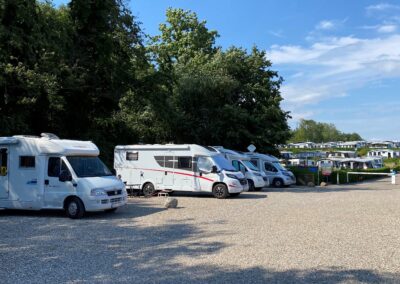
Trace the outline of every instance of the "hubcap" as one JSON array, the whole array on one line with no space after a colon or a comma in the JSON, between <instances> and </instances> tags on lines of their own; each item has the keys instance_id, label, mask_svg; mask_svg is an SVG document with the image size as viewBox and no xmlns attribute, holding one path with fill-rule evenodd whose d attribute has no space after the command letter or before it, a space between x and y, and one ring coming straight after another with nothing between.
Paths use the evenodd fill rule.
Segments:
<instances>
[{"instance_id":1,"label":"hubcap","mask_svg":"<svg viewBox=\"0 0 400 284\"><path fill-rule=\"evenodd\" d=\"M146 185L144 189L144 193L148 195L152 193L153 191L153 189L151 185Z\"/></svg>"},{"instance_id":2,"label":"hubcap","mask_svg":"<svg viewBox=\"0 0 400 284\"><path fill-rule=\"evenodd\" d=\"M223 196L224 192L224 188L221 186L217 186L215 190L217 196Z\"/></svg>"},{"instance_id":3,"label":"hubcap","mask_svg":"<svg viewBox=\"0 0 400 284\"><path fill-rule=\"evenodd\" d=\"M68 207L68 210L69 214L73 216L76 215L77 211L78 211L78 207L76 203L75 202L71 202Z\"/></svg>"}]
</instances>

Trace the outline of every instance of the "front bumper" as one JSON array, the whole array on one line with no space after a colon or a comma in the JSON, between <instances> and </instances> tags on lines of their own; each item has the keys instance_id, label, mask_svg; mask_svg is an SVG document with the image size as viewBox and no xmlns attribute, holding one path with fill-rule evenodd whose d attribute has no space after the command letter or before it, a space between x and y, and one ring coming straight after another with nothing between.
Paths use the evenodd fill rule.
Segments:
<instances>
[{"instance_id":1,"label":"front bumper","mask_svg":"<svg viewBox=\"0 0 400 284\"><path fill-rule=\"evenodd\" d=\"M86 211L103 211L108 209L117 208L126 205L127 201L127 196L125 195L119 195L115 196L110 196L112 197L106 196L92 197L90 198L85 202L84 203Z\"/></svg>"},{"instance_id":2,"label":"front bumper","mask_svg":"<svg viewBox=\"0 0 400 284\"><path fill-rule=\"evenodd\" d=\"M262 188L266 186L266 182L264 181L262 177L257 177L252 181L254 182L254 186L257 188Z\"/></svg>"},{"instance_id":3,"label":"front bumper","mask_svg":"<svg viewBox=\"0 0 400 284\"><path fill-rule=\"evenodd\" d=\"M293 177L286 177L282 180L284 180L284 185L292 185L296 184L296 179L295 177L291 178Z\"/></svg>"},{"instance_id":4,"label":"front bumper","mask_svg":"<svg viewBox=\"0 0 400 284\"><path fill-rule=\"evenodd\" d=\"M243 186L240 181L235 179L231 179L227 184L228 185L228 189L229 193L239 193L243 191Z\"/></svg>"}]
</instances>

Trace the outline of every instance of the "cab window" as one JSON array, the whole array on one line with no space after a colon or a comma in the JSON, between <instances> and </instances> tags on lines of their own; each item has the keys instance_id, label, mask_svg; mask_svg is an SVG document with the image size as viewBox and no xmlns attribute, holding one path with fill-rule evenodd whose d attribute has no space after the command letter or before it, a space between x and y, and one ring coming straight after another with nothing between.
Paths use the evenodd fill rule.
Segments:
<instances>
[{"instance_id":1,"label":"cab window","mask_svg":"<svg viewBox=\"0 0 400 284\"><path fill-rule=\"evenodd\" d=\"M211 160L207 157L199 157L197 161L197 167L199 171L210 172L212 171L212 168L213 164Z\"/></svg>"},{"instance_id":2,"label":"cab window","mask_svg":"<svg viewBox=\"0 0 400 284\"><path fill-rule=\"evenodd\" d=\"M265 170L271 172L277 172L277 170L273 165L269 163L265 163Z\"/></svg>"},{"instance_id":3,"label":"cab window","mask_svg":"<svg viewBox=\"0 0 400 284\"><path fill-rule=\"evenodd\" d=\"M60 173L61 165L61 159L57 157L50 157L48 163L48 176L51 177L59 177Z\"/></svg>"},{"instance_id":4,"label":"cab window","mask_svg":"<svg viewBox=\"0 0 400 284\"><path fill-rule=\"evenodd\" d=\"M7 174L7 163L8 158L7 149L0 149L0 176L6 176Z\"/></svg>"},{"instance_id":5,"label":"cab window","mask_svg":"<svg viewBox=\"0 0 400 284\"><path fill-rule=\"evenodd\" d=\"M234 160L232 161L232 165L237 171L246 172L246 168L245 167L240 161Z\"/></svg>"}]
</instances>

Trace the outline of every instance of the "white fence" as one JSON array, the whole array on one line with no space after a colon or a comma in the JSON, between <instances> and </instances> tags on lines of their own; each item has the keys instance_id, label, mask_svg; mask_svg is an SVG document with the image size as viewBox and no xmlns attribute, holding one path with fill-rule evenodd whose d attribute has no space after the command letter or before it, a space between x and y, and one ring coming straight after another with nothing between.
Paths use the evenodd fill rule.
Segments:
<instances>
[{"instance_id":1,"label":"white fence","mask_svg":"<svg viewBox=\"0 0 400 284\"><path fill-rule=\"evenodd\" d=\"M396 184L396 175L393 173L377 173L361 172L347 172L347 183L349 183L349 175L374 175L387 176L391 176L392 178L391 182L392 184Z\"/></svg>"}]
</instances>

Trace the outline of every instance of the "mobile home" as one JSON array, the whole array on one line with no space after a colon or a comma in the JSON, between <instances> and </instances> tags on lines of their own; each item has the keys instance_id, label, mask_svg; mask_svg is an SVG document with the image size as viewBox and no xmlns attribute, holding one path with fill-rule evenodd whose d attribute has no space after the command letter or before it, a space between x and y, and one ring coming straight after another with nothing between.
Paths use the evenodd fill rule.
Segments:
<instances>
[{"instance_id":1,"label":"mobile home","mask_svg":"<svg viewBox=\"0 0 400 284\"><path fill-rule=\"evenodd\" d=\"M264 187L269 186L269 180L266 174L260 170L250 162L250 157L244 154L242 154L232 150L226 149L221 146L211 146L219 152L224 155L224 157L230 161L235 169L242 172L248 181L249 185L249 191L256 190L260 190Z\"/></svg>"},{"instance_id":2,"label":"mobile home","mask_svg":"<svg viewBox=\"0 0 400 284\"><path fill-rule=\"evenodd\" d=\"M157 191L161 190L166 191L184 191L207 192L213 193L216 198L225 198L229 196L236 196L248 189L247 182L242 173L238 172L221 154L211 148L201 146L192 144L182 145L168 144L170 145L136 145L116 146L114 154L114 167L121 179L129 186L133 186L138 188L146 195L151 195Z\"/></svg>"},{"instance_id":3,"label":"mobile home","mask_svg":"<svg viewBox=\"0 0 400 284\"><path fill-rule=\"evenodd\" d=\"M271 184L276 187L279 187L296 184L296 179L293 173L284 168L276 157L269 155L262 154L253 152L246 153L250 157L251 161L255 166L266 174Z\"/></svg>"},{"instance_id":4,"label":"mobile home","mask_svg":"<svg viewBox=\"0 0 400 284\"><path fill-rule=\"evenodd\" d=\"M126 191L123 183L114 176L98 157L99 149L92 142L68 140L62 140L52 134L42 134L42 137L26 136L0 137L0 208L33 210L48 209L64 209L70 218L81 218L86 211L113 211L126 203L127 199Z\"/></svg>"}]
</instances>

